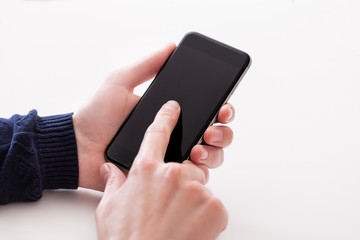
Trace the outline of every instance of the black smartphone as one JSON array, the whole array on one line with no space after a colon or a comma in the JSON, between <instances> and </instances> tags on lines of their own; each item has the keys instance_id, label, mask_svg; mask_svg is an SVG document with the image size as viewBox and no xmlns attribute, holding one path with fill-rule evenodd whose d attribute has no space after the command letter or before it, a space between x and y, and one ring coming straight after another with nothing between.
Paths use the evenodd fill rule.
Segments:
<instances>
[{"instance_id":1,"label":"black smartphone","mask_svg":"<svg viewBox=\"0 0 360 240\"><path fill-rule=\"evenodd\" d=\"M189 158L191 148L202 141L202 137L205 131L214 121L221 107L229 98L250 65L251 60L248 54L198 33L192 32L186 34L164 65L140 100L121 127L107 148L105 154L106 159L121 167L130 169L133 161L137 154L147 128L152 122L156 114L163 104L170 100L176 100L181 105L181 113L177 123L172 133L165 157L165 161L181 162Z\"/></svg>"}]
</instances>

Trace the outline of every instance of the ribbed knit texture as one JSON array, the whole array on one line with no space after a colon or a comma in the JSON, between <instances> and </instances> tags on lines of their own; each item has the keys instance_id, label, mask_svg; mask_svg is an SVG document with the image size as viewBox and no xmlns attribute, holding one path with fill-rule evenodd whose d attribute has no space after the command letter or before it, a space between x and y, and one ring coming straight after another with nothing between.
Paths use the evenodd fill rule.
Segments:
<instances>
[{"instance_id":1,"label":"ribbed knit texture","mask_svg":"<svg viewBox=\"0 0 360 240\"><path fill-rule=\"evenodd\" d=\"M45 117L38 117L36 111L32 110L28 115L23 116L15 115L9 119L0 119L0 204L3 204L16 201L33 201L41 198L43 189L55 189L59 188L74 189L78 187L78 165L76 143L72 119L72 114L68 114Z\"/></svg>"},{"instance_id":2,"label":"ribbed knit texture","mask_svg":"<svg viewBox=\"0 0 360 240\"><path fill-rule=\"evenodd\" d=\"M77 150L72 118L72 114L64 114L66 115L61 115L39 118L37 126L38 135L39 157L42 179L42 189L55 189L62 188L73 189L78 187L78 171Z\"/></svg>"}]
</instances>

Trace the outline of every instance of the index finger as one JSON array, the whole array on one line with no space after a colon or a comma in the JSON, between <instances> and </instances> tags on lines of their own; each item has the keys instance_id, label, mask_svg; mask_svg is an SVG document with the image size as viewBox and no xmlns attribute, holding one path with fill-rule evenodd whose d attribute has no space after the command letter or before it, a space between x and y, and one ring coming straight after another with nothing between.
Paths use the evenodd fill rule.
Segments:
<instances>
[{"instance_id":1,"label":"index finger","mask_svg":"<svg viewBox=\"0 0 360 240\"><path fill-rule=\"evenodd\" d=\"M148 128L145 134L137 156L134 161L134 163L142 164L147 161L155 161L160 163L163 162L171 134L178 120L180 112L180 108L179 104L175 101L171 100L164 104L157 114L152 124Z\"/></svg>"}]
</instances>

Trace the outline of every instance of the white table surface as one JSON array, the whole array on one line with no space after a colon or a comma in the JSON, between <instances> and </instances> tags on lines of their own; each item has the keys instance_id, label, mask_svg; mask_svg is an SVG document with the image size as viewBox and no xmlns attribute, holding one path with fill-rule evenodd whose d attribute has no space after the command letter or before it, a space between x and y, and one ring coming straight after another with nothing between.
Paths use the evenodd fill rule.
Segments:
<instances>
[{"instance_id":1,"label":"white table surface","mask_svg":"<svg viewBox=\"0 0 360 240\"><path fill-rule=\"evenodd\" d=\"M170 41L178 42L186 32L195 30L246 51L253 57L253 65L231 99L237 110L236 120L231 125L235 133L233 145L225 150L226 160L222 167L212 171L208 186L224 203L230 214L229 226L218 239L277 239L360 239L360 65L360 5L358 1L342 0L335 1L275 0L221 1L217 0L147 1L10 0L0 0L0 117L8 117L15 113L25 114L35 107L41 116L76 111L88 96L111 71L134 61ZM94 212L102 193L81 189L75 191L45 191L42 200L32 203L17 203L0 206L0 239L96 239ZM138 92L144 91L144 85Z\"/></svg>"}]
</instances>

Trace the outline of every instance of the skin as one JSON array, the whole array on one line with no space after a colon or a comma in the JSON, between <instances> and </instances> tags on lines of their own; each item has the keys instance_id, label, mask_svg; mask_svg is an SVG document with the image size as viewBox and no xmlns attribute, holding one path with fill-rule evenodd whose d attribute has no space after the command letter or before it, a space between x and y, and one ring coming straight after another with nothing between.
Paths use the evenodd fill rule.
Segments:
<instances>
[{"instance_id":1,"label":"skin","mask_svg":"<svg viewBox=\"0 0 360 240\"><path fill-rule=\"evenodd\" d=\"M104 153L107 146L138 101L141 98L133 93L135 87L154 77L165 62L176 46L171 43L137 63L114 72L106 79L101 84L83 107L73 115L74 128L77 142L79 165L79 186L82 187L103 191L105 186L103 179L99 172L101 165L105 163ZM208 168L215 168L221 165L223 161L223 148L227 146L231 143L233 135L232 130L227 126L210 126L206 131L204 135L204 139L208 146L202 145L198 145L193 148L190 155L191 161L185 161L184 165L188 166L195 165L204 172L205 177L204 184L208 178ZM235 112L232 104L225 104L220 110L216 122L226 124L233 120Z\"/></svg>"},{"instance_id":2,"label":"skin","mask_svg":"<svg viewBox=\"0 0 360 240\"><path fill-rule=\"evenodd\" d=\"M191 240L214 239L225 229L228 219L227 212L219 199L213 196L208 189L204 187L205 176L204 171L194 164L164 163L164 157L170 136L180 113L180 106L174 101L169 101L159 111L154 121L149 127L145 135L140 149L127 178L117 167L110 163L105 163L101 169L101 174L105 180L106 186L103 197L96 211L97 230L99 239L131 239L141 240L150 239L154 240L167 239L187 239Z\"/></svg>"}]
</instances>

